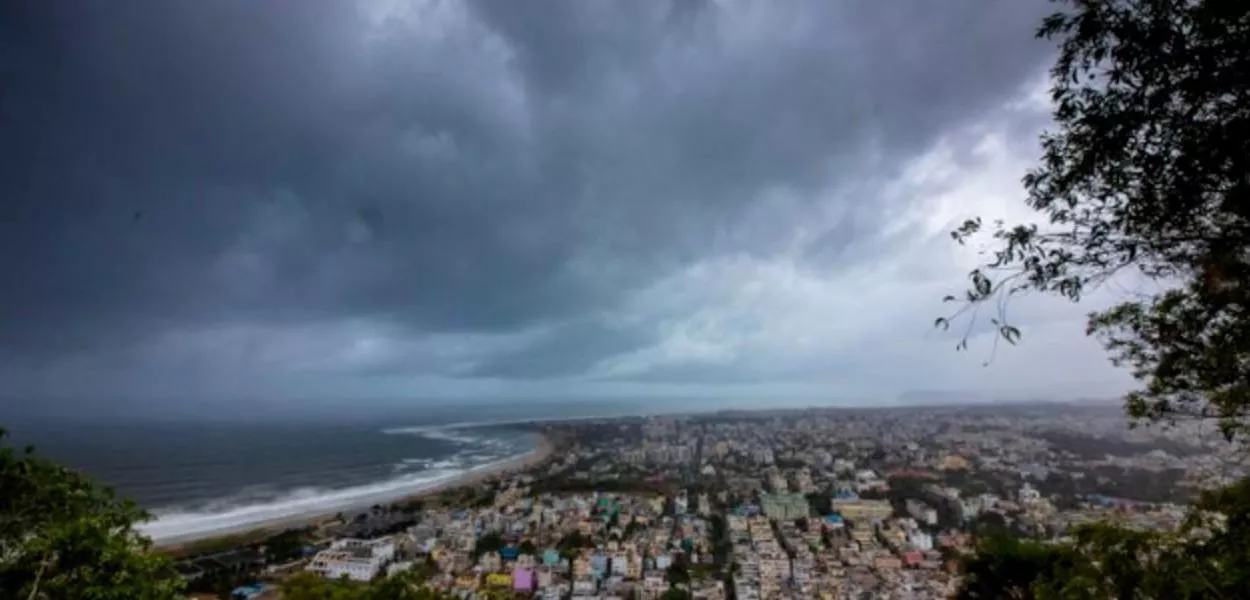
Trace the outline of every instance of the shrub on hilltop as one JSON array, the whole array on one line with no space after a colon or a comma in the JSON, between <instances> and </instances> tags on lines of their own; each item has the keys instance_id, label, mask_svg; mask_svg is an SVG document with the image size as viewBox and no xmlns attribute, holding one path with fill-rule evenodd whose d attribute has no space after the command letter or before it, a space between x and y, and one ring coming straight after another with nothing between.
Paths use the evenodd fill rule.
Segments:
<instances>
[{"instance_id":1,"label":"shrub on hilltop","mask_svg":"<svg viewBox=\"0 0 1250 600\"><path fill-rule=\"evenodd\" d=\"M117 498L109 489L70 469L34 455L32 448L17 449L5 443L5 432L0 429L0 597L57 600L88 598L99 600L160 600L181 598L182 582L166 559L150 552L150 541L134 528L149 516L131 502Z\"/></svg>"}]
</instances>

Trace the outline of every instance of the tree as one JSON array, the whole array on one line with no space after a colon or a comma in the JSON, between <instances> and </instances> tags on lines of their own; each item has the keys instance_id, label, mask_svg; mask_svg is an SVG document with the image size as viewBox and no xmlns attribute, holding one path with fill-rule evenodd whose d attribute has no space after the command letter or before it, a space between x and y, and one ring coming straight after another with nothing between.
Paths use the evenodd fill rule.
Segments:
<instances>
[{"instance_id":1,"label":"tree","mask_svg":"<svg viewBox=\"0 0 1250 600\"><path fill-rule=\"evenodd\" d=\"M962 567L964 582L957 596L958 600L971 600L1009 598L1021 600L1037 598L1035 588L1039 583L1052 581L1056 575L1071 571L1073 563L1081 558L1065 547L1054 547L1035 542L1024 541L1001 535L989 535L979 541L975 554L963 560Z\"/></svg>"},{"instance_id":2,"label":"tree","mask_svg":"<svg viewBox=\"0 0 1250 600\"><path fill-rule=\"evenodd\" d=\"M666 579L671 586L683 585L689 583L691 579L688 560L685 554L676 554L673 558L672 562L666 571Z\"/></svg>"},{"instance_id":3,"label":"tree","mask_svg":"<svg viewBox=\"0 0 1250 600\"><path fill-rule=\"evenodd\" d=\"M826 515L832 512L831 499L827 493L819 492L805 494L805 496L809 505L816 514L821 515Z\"/></svg>"},{"instance_id":4,"label":"tree","mask_svg":"<svg viewBox=\"0 0 1250 600\"><path fill-rule=\"evenodd\" d=\"M997 223L994 228L992 261L971 272L962 310L935 323L945 329L953 318L972 314L968 332L983 305L995 306L996 338L1015 344L1022 334L1005 316L1009 298L1035 291L1077 301L1118 274L1135 271L1159 291L1133 294L1125 301L1090 316L1086 333L1100 339L1115 364L1129 366L1142 386L1127 396L1126 407L1134 422L1186 418L1214 419L1229 440L1250 425L1250 234L1250 34L1250 3L1239 0L1062 0L1067 9L1045 19L1037 36L1059 42L1060 53L1051 71L1054 129L1042 135L1042 162L1024 177L1028 205L1049 225ZM982 230L982 219L974 217L950 234L962 244ZM967 333L957 347L967 348Z\"/></svg>"},{"instance_id":5,"label":"tree","mask_svg":"<svg viewBox=\"0 0 1250 600\"><path fill-rule=\"evenodd\" d=\"M282 599L287 600L441 600L452 597L427 587L425 573L418 570L409 570L368 583L349 581L345 579L335 580L327 579L310 572L301 572L286 579L282 584Z\"/></svg>"},{"instance_id":6,"label":"tree","mask_svg":"<svg viewBox=\"0 0 1250 600\"><path fill-rule=\"evenodd\" d=\"M118 498L110 491L75 471L34 455L32 448L17 450L4 442L6 433L0 428L0 597L51 600L74 598L162 600L181 597L182 582L167 559L150 552L150 541L133 528L148 518L147 514L132 503Z\"/></svg>"},{"instance_id":7,"label":"tree","mask_svg":"<svg viewBox=\"0 0 1250 600\"><path fill-rule=\"evenodd\" d=\"M661 600L686 600L690 598L689 592L675 587L672 587L667 590L660 596Z\"/></svg>"},{"instance_id":8,"label":"tree","mask_svg":"<svg viewBox=\"0 0 1250 600\"><path fill-rule=\"evenodd\" d=\"M561 538L557 543L557 547L562 553L569 551L576 555L581 548L593 548L595 544L592 538L583 535L577 531L572 531Z\"/></svg>"},{"instance_id":9,"label":"tree","mask_svg":"<svg viewBox=\"0 0 1250 600\"><path fill-rule=\"evenodd\" d=\"M325 578L311 572L304 571L293 575L285 580L282 584L282 597L287 600L365 600L367 589L366 584L352 582L345 579L335 580Z\"/></svg>"},{"instance_id":10,"label":"tree","mask_svg":"<svg viewBox=\"0 0 1250 600\"><path fill-rule=\"evenodd\" d=\"M1028 205L1050 224L995 225L993 259L971 272L962 310L935 323L945 329L954 318L992 303L998 338L1016 344L1022 333L1005 318L1009 298L1032 291L1076 301L1127 269L1158 285L1161 291L1136 295L1090 317L1086 333L1100 338L1115 364L1129 366L1142 387L1126 397L1126 411L1134 423L1187 418L1214 419L1230 441L1250 430L1250 179L1250 4L1239 0L1064 0L1070 10L1046 18L1038 37L1059 40L1060 53L1051 73L1056 130L1042 136L1042 163L1024 177ZM1075 528L1070 543L1052 545L984 540L974 557L965 562L964 598L1229 598L1242 596L1250 584L1250 479L1204 495L1177 532L1140 532L1100 522ZM951 237L963 244L983 228L979 218L966 221ZM957 347L967 348L967 333Z\"/></svg>"},{"instance_id":11,"label":"tree","mask_svg":"<svg viewBox=\"0 0 1250 600\"><path fill-rule=\"evenodd\" d=\"M1071 543L1047 545L995 536L984 537L974 555L963 562L965 581L958 597L966 599L1007 597L1039 600L1089 598L1198 599L1242 597L1250 585L1250 487L1250 479L1220 490L1205 492L1181 527L1175 532L1134 531L1104 523L1086 524L1073 530Z\"/></svg>"},{"instance_id":12,"label":"tree","mask_svg":"<svg viewBox=\"0 0 1250 600\"><path fill-rule=\"evenodd\" d=\"M304 548L309 544L311 529L290 529L279 533L265 540L264 549L266 561L270 563L281 563L290 561L303 556Z\"/></svg>"},{"instance_id":13,"label":"tree","mask_svg":"<svg viewBox=\"0 0 1250 600\"><path fill-rule=\"evenodd\" d=\"M505 545L500 533L492 531L485 534L478 538L475 544L472 555L476 559L487 553L500 551Z\"/></svg>"}]
</instances>

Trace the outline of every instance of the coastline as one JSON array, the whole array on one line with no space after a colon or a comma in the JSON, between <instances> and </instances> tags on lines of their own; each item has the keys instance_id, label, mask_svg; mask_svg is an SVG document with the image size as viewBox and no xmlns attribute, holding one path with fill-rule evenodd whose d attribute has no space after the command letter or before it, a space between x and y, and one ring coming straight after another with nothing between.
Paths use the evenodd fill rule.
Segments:
<instances>
[{"instance_id":1,"label":"coastline","mask_svg":"<svg viewBox=\"0 0 1250 600\"><path fill-rule=\"evenodd\" d=\"M237 537L260 537L293 528L319 526L331 521L339 514L355 512L366 509L373 504L399 504L421 500L452 490L476 485L491 478L523 472L543 463L554 453L555 445L547 436L537 431L533 431L537 438L534 449L528 452L471 469L444 480L433 482L427 486L370 503L303 514L294 514L202 532L153 539L152 549L164 553L176 553L189 546L219 539Z\"/></svg>"}]
</instances>

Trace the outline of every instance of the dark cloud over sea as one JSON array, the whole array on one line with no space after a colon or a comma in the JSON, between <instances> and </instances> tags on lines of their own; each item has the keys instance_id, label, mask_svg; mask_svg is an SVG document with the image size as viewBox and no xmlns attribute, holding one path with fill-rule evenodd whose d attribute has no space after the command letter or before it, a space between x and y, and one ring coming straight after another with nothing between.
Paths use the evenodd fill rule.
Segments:
<instances>
[{"instance_id":1,"label":"dark cloud over sea","mask_svg":"<svg viewBox=\"0 0 1250 600\"><path fill-rule=\"evenodd\" d=\"M186 1L8 2L0 10L0 370L8 394L45 397L99 393L166 396L188 388L210 395L421 394L655 388L792 384L860 390L943 387L1024 388L1055 383L1030 373L1029 361L1054 354L1074 361L1069 386L1116 386L1121 380L1079 336L1079 310L1031 306L1037 342L989 373L926 328L972 259L944 241L946 226L969 214L1020 214L1018 184L1047 111L1038 94L1054 49L1031 36L1049 3L977 0L613 2Z\"/></svg>"}]
</instances>

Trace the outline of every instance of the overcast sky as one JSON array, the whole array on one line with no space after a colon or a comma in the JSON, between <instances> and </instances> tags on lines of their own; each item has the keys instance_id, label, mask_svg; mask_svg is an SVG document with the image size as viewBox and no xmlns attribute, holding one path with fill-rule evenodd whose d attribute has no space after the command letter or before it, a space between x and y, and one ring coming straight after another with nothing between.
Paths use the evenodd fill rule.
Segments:
<instances>
[{"instance_id":1,"label":"overcast sky","mask_svg":"<svg viewBox=\"0 0 1250 600\"><path fill-rule=\"evenodd\" d=\"M11 398L81 397L214 398L496 397L510 395L610 396L703 394L767 398L795 394L880 401L908 391L965 390L994 395L1108 395L1128 385L1082 328L1087 306L1027 299L1011 307L1026 343L997 353L989 367L990 338L978 335L967 353L954 353L955 336L931 330L945 294L959 291L977 250L954 245L946 233L966 216L1026 218L1019 178L1037 157L1036 137L1048 122L1045 75L1054 49L1031 34L1051 5L1041 0L956 0L404 1L400 0L5 2L0 16L0 391Z\"/></svg>"}]
</instances>

